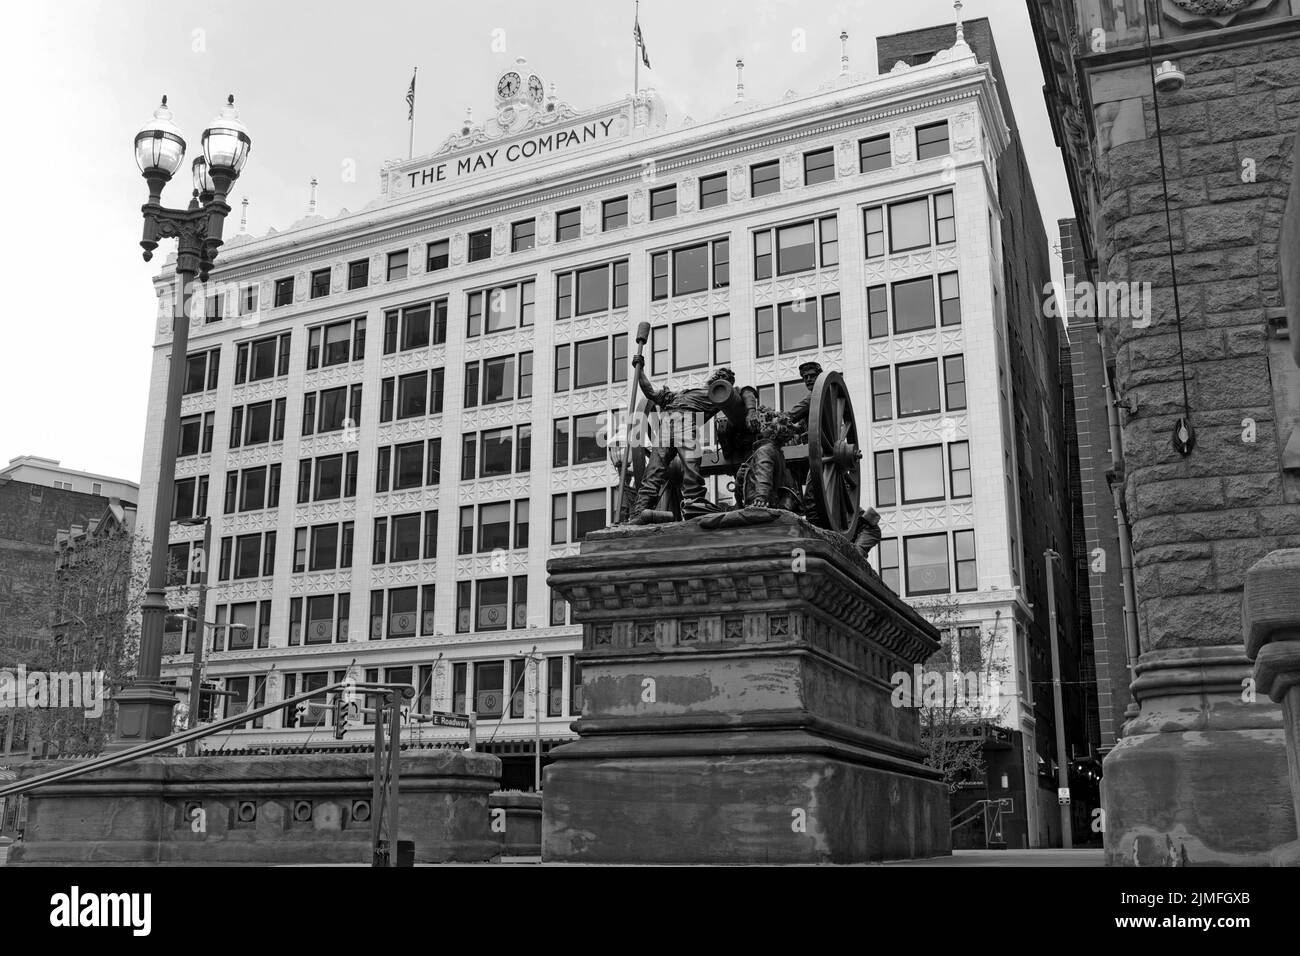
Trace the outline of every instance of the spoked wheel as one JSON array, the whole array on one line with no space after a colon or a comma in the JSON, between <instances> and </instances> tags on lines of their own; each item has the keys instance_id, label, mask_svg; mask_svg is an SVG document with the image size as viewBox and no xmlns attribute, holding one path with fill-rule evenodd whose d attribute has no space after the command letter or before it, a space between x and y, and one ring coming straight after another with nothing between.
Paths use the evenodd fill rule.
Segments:
<instances>
[{"instance_id":1,"label":"spoked wheel","mask_svg":"<svg viewBox=\"0 0 1300 956\"><path fill-rule=\"evenodd\" d=\"M860 471L861 449L859 445L853 408L847 388L839 372L825 371L820 374L813 388L809 410L808 437L809 484L822 526L840 532L847 532L859 510L861 476Z\"/></svg>"}]
</instances>

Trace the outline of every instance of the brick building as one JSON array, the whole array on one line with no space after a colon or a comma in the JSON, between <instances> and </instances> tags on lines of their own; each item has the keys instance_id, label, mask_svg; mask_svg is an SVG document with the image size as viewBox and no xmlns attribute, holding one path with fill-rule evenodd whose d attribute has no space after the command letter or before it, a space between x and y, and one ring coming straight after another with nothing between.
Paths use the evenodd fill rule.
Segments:
<instances>
[{"instance_id":1,"label":"brick building","mask_svg":"<svg viewBox=\"0 0 1300 956\"><path fill-rule=\"evenodd\" d=\"M57 544L61 530L79 533L102 516L110 500L100 495L0 477L0 669L35 660L47 651L51 635L51 615L55 605ZM0 754L25 750L27 743L27 723L22 714L0 714Z\"/></svg>"},{"instance_id":2,"label":"brick building","mask_svg":"<svg viewBox=\"0 0 1300 956\"><path fill-rule=\"evenodd\" d=\"M1097 283L1126 283L1128 295L1150 291L1150 309L1134 311L1119 293L1094 300L1105 366L1111 366L1122 441L1120 526L1131 526L1139 651L1131 691L1138 708L1103 764L1107 860L1113 864L1259 864L1271 848L1296 838L1279 707L1253 694L1242 643L1241 595L1245 570L1263 554L1300 543L1300 379L1287 351L1278 249L1283 209L1293 176L1292 147L1300 104L1300 2L1293 0L1143 2L1139 0L1028 0L1045 77L1048 108L1064 157L1077 215L1080 256ZM1191 424L1192 447L1177 431L1180 420Z\"/></svg>"},{"instance_id":3,"label":"brick building","mask_svg":"<svg viewBox=\"0 0 1300 956\"><path fill-rule=\"evenodd\" d=\"M1089 641L1081 623L1075 594L1079 568L1073 536L1069 476L1072 451L1070 417L1065 413L1073 383L1060 366L1067 344L1059 318L1045 314L1041 292L1051 278L1049 245L988 19L965 21L963 35L978 60L991 66L1010 141L996 163L998 205L1002 216L994 268L1002 273L994 307L1005 311L1005 335L998 329L998 388L1007 408L1004 465L1007 500L1016 517L1010 526L1014 586L1023 592L1023 628L1033 707L1032 748L1026 740L1023 761L1037 768L1039 845L1059 845L1059 815L1056 804L1056 746L1048 620L1047 571L1043 553L1051 548L1062 556L1055 578L1067 745L1066 762L1089 753L1087 714L1091 691L1083 680ZM878 69L886 74L897 64L923 64L951 44L952 26L942 25L881 37L877 41ZM1002 774L1008 755L996 740L985 745L990 777ZM1074 800L1075 830L1086 833L1090 807L1086 799ZM1078 774L1078 784L1086 789L1087 778Z\"/></svg>"}]
</instances>

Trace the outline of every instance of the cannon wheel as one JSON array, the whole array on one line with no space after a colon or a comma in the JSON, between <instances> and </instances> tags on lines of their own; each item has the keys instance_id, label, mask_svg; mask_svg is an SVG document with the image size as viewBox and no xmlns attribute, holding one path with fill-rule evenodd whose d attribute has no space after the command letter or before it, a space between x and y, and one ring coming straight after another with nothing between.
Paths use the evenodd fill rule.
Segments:
<instances>
[{"instance_id":1,"label":"cannon wheel","mask_svg":"<svg viewBox=\"0 0 1300 956\"><path fill-rule=\"evenodd\" d=\"M831 530L847 533L859 511L862 451L859 445L853 408L847 388L839 372L827 371L820 374L812 390L808 424L808 448L809 486L823 526Z\"/></svg>"}]
</instances>

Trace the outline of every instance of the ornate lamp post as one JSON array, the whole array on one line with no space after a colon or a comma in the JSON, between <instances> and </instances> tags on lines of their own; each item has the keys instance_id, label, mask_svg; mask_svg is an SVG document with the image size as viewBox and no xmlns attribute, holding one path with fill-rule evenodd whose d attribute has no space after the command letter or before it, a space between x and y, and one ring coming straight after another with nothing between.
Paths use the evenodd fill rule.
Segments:
<instances>
[{"instance_id":1,"label":"ornate lamp post","mask_svg":"<svg viewBox=\"0 0 1300 956\"><path fill-rule=\"evenodd\" d=\"M118 712L117 738L109 749L119 749L167 736L172 730L172 711L177 701L172 690L161 685L160 677L164 624L168 610L166 600L169 530L174 493L174 470L180 430L180 414L189 330L189 312L195 278L206 281L221 243L223 224L231 210L226 199L247 158L252 143L231 98L202 136L203 156L193 164L194 192L186 209L166 209L161 203L161 191L183 164L186 145L163 96L161 106L135 138L135 158L149 187L149 199L142 207L144 223L141 244L145 261L150 261L160 239L175 238L178 242L176 281L173 287L173 331L156 495L148 586L142 609L141 637L136 679L117 696Z\"/></svg>"}]
</instances>

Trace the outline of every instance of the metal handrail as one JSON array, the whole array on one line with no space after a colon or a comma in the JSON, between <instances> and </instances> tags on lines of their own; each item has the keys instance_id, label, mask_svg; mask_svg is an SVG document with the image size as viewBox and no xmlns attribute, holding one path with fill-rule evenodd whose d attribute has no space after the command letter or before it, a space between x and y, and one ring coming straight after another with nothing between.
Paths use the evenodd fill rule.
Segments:
<instances>
[{"instance_id":1,"label":"metal handrail","mask_svg":"<svg viewBox=\"0 0 1300 956\"><path fill-rule=\"evenodd\" d=\"M43 786L76 778L92 772L117 766L234 728L241 726L252 720L343 689L351 689L362 692L395 691L408 700L415 696L415 688L409 684L364 683L343 681L301 693L296 696L197 727L178 732L163 738L27 779L0 789L0 798L27 792Z\"/></svg>"}]
</instances>

